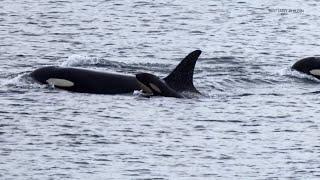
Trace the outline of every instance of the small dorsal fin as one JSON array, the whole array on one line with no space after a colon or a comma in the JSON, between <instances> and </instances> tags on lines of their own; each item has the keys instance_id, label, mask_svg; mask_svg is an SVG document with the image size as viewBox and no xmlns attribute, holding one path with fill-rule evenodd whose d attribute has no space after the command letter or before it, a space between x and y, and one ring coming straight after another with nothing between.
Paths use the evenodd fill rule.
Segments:
<instances>
[{"instance_id":1,"label":"small dorsal fin","mask_svg":"<svg viewBox=\"0 0 320 180\"><path fill-rule=\"evenodd\" d=\"M194 68L198 58L201 54L201 50L195 50L186 56L167 77L164 78L165 81L169 86L177 91L187 91L198 92L196 88L195 88L193 84L193 80Z\"/></svg>"}]
</instances>

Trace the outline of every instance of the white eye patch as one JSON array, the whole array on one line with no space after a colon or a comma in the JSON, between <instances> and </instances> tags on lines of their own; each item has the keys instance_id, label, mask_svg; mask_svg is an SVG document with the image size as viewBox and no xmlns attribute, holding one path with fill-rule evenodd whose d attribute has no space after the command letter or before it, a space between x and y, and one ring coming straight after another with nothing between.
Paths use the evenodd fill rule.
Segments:
<instances>
[{"instance_id":1,"label":"white eye patch","mask_svg":"<svg viewBox=\"0 0 320 180\"><path fill-rule=\"evenodd\" d=\"M49 79L45 81L49 84L55 85L53 86L64 87L70 87L74 86L74 83L68 80L56 78L49 78Z\"/></svg>"},{"instance_id":2,"label":"white eye patch","mask_svg":"<svg viewBox=\"0 0 320 180\"><path fill-rule=\"evenodd\" d=\"M153 94L152 90L148 87L139 81L138 82L139 84L144 93L151 95Z\"/></svg>"},{"instance_id":3,"label":"white eye patch","mask_svg":"<svg viewBox=\"0 0 320 180\"><path fill-rule=\"evenodd\" d=\"M320 76L320 69L312 69L314 70L310 70L310 74L318 76Z\"/></svg>"},{"instance_id":4,"label":"white eye patch","mask_svg":"<svg viewBox=\"0 0 320 180\"><path fill-rule=\"evenodd\" d=\"M157 87L159 86L154 85L153 83L149 83L150 87L154 90L159 93L161 93L161 90Z\"/></svg>"}]
</instances>

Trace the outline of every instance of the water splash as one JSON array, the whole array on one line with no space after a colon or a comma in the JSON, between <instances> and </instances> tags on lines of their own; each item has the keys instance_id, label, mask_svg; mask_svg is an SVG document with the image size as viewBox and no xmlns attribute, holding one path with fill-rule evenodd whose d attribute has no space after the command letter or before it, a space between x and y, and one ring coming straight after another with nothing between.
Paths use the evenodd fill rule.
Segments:
<instances>
[{"instance_id":1,"label":"water splash","mask_svg":"<svg viewBox=\"0 0 320 180\"><path fill-rule=\"evenodd\" d=\"M316 78L313 76L302 73L295 70L293 70L290 68L286 68L281 70L280 75L289 77L297 79L306 80L312 82L319 83L320 81L320 80Z\"/></svg>"},{"instance_id":2,"label":"water splash","mask_svg":"<svg viewBox=\"0 0 320 180\"><path fill-rule=\"evenodd\" d=\"M67 60L62 63L61 66L66 67L78 66L87 65L92 65L99 64L101 61L101 59L87 56L83 55L74 54L74 55L69 56Z\"/></svg>"},{"instance_id":3,"label":"water splash","mask_svg":"<svg viewBox=\"0 0 320 180\"><path fill-rule=\"evenodd\" d=\"M46 86L35 82L31 77L29 73L30 72L22 72L24 73L9 75L6 79L2 79L0 82L1 90L3 92L20 92L22 93L28 91L28 89L37 89L45 87Z\"/></svg>"}]
</instances>

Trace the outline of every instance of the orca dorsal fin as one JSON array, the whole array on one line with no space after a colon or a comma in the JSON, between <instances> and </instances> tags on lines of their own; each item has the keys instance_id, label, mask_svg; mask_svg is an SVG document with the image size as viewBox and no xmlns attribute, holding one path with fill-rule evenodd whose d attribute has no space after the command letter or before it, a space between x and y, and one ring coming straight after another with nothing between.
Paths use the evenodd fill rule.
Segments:
<instances>
[{"instance_id":1,"label":"orca dorsal fin","mask_svg":"<svg viewBox=\"0 0 320 180\"><path fill-rule=\"evenodd\" d=\"M164 81L172 88L177 91L190 91L199 93L199 91L195 88L193 84L193 80L194 68L199 56L200 56L201 52L201 50L195 50L186 56L176 67L168 76L164 78Z\"/></svg>"}]
</instances>

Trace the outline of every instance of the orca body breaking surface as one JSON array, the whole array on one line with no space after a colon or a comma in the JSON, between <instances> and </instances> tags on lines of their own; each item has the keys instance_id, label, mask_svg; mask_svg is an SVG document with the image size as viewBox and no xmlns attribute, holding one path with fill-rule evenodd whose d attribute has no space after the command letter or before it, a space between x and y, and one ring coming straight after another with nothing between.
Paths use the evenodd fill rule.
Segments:
<instances>
[{"instance_id":1,"label":"orca body breaking surface","mask_svg":"<svg viewBox=\"0 0 320 180\"><path fill-rule=\"evenodd\" d=\"M96 71L77 68L69 68L53 66L45 67L36 70L31 73L31 77L43 84L49 84L53 85L58 88L70 91L84 93L107 94L116 94L129 93L140 89L140 87L136 80L135 76L126 75L110 73L100 72Z\"/></svg>"},{"instance_id":2,"label":"orca body breaking surface","mask_svg":"<svg viewBox=\"0 0 320 180\"><path fill-rule=\"evenodd\" d=\"M193 75L196 62L201 53L200 49L192 52L182 60L174 70L166 77L162 79L154 75L147 73L139 73L136 75L130 75L100 72L92 70L77 68L50 66L37 69L30 74L33 79L40 83L54 85L54 87L70 91L83 93L106 94L116 94L131 93L137 90L141 90L150 94L151 95L156 95L179 98L183 97L180 93L185 91L199 93L199 91L193 86Z\"/></svg>"},{"instance_id":3,"label":"orca body breaking surface","mask_svg":"<svg viewBox=\"0 0 320 180\"><path fill-rule=\"evenodd\" d=\"M292 67L292 69L293 69L302 73L303 73L314 76L315 77L318 79L320 79L320 57L308 57L303 59L302 59L296 62Z\"/></svg>"}]
</instances>

